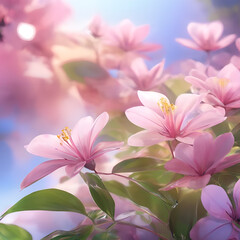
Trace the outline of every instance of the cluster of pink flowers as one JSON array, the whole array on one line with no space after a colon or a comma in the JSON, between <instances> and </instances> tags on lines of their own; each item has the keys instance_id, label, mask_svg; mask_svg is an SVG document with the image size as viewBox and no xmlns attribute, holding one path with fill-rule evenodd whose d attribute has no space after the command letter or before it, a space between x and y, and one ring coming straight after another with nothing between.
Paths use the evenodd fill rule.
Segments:
<instances>
[{"instance_id":1,"label":"cluster of pink flowers","mask_svg":"<svg viewBox=\"0 0 240 240\"><path fill-rule=\"evenodd\" d=\"M56 36L55 29L59 22L69 14L69 9L61 2L54 0L42 7L37 7L29 0L13 5L11 1L2 1L0 8L0 35L1 47L0 59L8 57L11 61L4 62L0 67L0 73L7 80L0 82L1 91L0 98L5 103L13 94L16 101L12 103L14 109L17 104L21 110L27 105L36 115L36 119L50 115L56 105L49 106L44 98L50 94L56 95L55 102L64 97L77 97L80 108L92 116L82 117L72 129L65 127L59 135L49 134L42 134L34 138L25 148L29 153L50 159L38 165L25 177L21 184L23 189L61 168L65 169L65 174L69 181L83 171L103 175L120 176L141 186L136 176L122 176L105 166L109 155L114 159L114 163L137 158L152 157L150 147L156 145L165 149L170 149L166 158L161 152L153 157L162 167L160 175L163 171L176 174L177 178L172 178L165 183L154 183L159 192L166 194L177 188L184 192L186 187L191 191L202 191L201 203L209 215L195 221L188 234L193 240L210 239L240 239L240 181L236 183L233 189L233 197L234 201L230 201L222 186L213 185L216 174L221 174L227 169L240 163L239 145L234 143L239 142L233 129L237 127L238 113L240 106L240 65L238 56L232 56L229 63L221 69L216 69L209 59L207 64L194 63L194 68L190 63L188 73L180 80L189 85L188 89L177 96L167 83L174 80L174 75L164 70L164 59L150 69L146 65L146 53L160 49L161 45L144 42L150 30L148 25L135 26L128 18L116 26L109 26L97 15L89 25L90 34L82 34L79 41L79 36L68 36L62 33ZM209 52L224 48L233 43L236 38L235 33L221 38L223 31L223 24L218 21L210 23L190 23L187 29L193 40L179 38L175 40L186 47L202 51ZM43 83L39 76L33 76L28 65L35 61L42 64L51 74ZM114 157L111 151L131 150L133 147L143 147L147 152L136 150L123 159ZM61 114L60 110L52 120L58 119L57 125L68 121L58 116L77 118L74 114ZM124 223L132 227L138 227L158 236L163 233L136 224ZM124 127L131 122L144 130L138 131L125 131ZM83 54L78 58L65 55L66 51L71 53L80 46L79 54ZM134 211L139 209L148 214L145 208L150 206L135 202ZM42 85L41 94L37 97L33 97L35 90L25 97L25 92L31 91L34 85L37 92ZM228 131L216 132L214 128L227 122ZM112 126L112 132L117 131L112 137L100 136L102 129L111 136L111 130ZM63 53L56 54L53 50L61 45ZM32 79L39 80L37 85L30 83ZM236 45L239 50L240 39L236 39ZM52 14L57 4L58 14ZM35 102L34 106L28 104L32 98ZM14 71L6 71L10 66L14 67ZM123 124L114 124L115 118ZM40 108L44 111L36 112L34 108ZM107 141L113 137L120 141ZM113 76L112 70L117 71L117 76ZM129 199L134 202L133 197L126 194ZM92 115L99 116L93 121ZM104 211L104 206L96 204ZM154 212L151 217L158 218ZM121 139L121 133L127 135ZM20 86L16 93L15 86ZM108 122L108 130L104 129ZM116 219L120 219L122 211ZM39 20L44 15L44 20ZM71 44L65 44L68 40Z\"/></svg>"}]
</instances>

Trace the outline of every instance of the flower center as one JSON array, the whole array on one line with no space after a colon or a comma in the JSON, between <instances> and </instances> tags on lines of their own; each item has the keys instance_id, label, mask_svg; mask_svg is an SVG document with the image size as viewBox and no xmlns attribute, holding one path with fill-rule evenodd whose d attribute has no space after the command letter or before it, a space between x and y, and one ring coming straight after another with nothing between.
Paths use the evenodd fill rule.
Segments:
<instances>
[{"instance_id":1,"label":"flower center","mask_svg":"<svg viewBox=\"0 0 240 240\"><path fill-rule=\"evenodd\" d=\"M229 80L224 78L220 78L219 80L218 78L218 84L221 85L219 86L223 88L227 86L229 82Z\"/></svg>"},{"instance_id":2,"label":"flower center","mask_svg":"<svg viewBox=\"0 0 240 240\"><path fill-rule=\"evenodd\" d=\"M68 140L69 140L71 136L71 132L72 130L70 128L66 127L62 130L62 133L56 136L61 140L62 140L66 142L68 142Z\"/></svg>"},{"instance_id":3,"label":"flower center","mask_svg":"<svg viewBox=\"0 0 240 240\"><path fill-rule=\"evenodd\" d=\"M161 108L162 112L168 115L168 114L176 109L176 106L174 104L170 104L166 98L162 97L157 103L160 108Z\"/></svg>"}]
</instances>

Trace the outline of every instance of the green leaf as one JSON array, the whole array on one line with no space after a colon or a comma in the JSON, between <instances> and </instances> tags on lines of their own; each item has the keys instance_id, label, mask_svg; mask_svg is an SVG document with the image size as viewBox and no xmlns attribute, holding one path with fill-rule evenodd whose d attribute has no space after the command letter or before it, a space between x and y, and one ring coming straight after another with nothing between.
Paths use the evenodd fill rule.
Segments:
<instances>
[{"instance_id":1,"label":"green leaf","mask_svg":"<svg viewBox=\"0 0 240 240\"><path fill-rule=\"evenodd\" d=\"M87 183L91 194L95 202L101 210L108 214L112 219L114 218L115 208L115 204L113 199L107 189L103 183L101 179L97 174L89 173L84 173L86 174L81 173L81 175L86 183Z\"/></svg>"},{"instance_id":2,"label":"green leaf","mask_svg":"<svg viewBox=\"0 0 240 240\"><path fill-rule=\"evenodd\" d=\"M78 198L71 194L67 192L61 190L55 189L45 189L47 190L42 190L35 192L32 193L26 196L19 201L4 213L1 217L2 218L10 213L22 211L35 210L58 211L67 211L80 213L84 215L87 215L85 208L82 203Z\"/></svg>"},{"instance_id":3,"label":"green leaf","mask_svg":"<svg viewBox=\"0 0 240 240\"><path fill-rule=\"evenodd\" d=\"M114 194L115 194L122 197L129 198L129 195L125 185L122 185L124 184L117 182L119 181L112 180L110 181L104 181L104 184L108 190Z\"/></svg>"},{"instance_id":4,"label":"green leaf","mask_svg":"<svg viewBox=\"0 0 240 240\"><path fill-rule=\"evenodd\" d=\"M109 75L107 71L99 65L95 63L87 61L74 61L76 62L71 62L65 63L62 67L65 72L70 79L73 80L80 82L84 82L84 78L91 78L100 80L101 79L105 79L109 77Z\"/></svg>"},{"instance_id":5,"label":"green leaf","mask_svg":"<svg viewBox=\"0 0 240 240\"><path fill-rule=\"evenodd\" d=\"M232 133L234 137L235 141L235 144L233 145L240 146L240 123L238 124L232 129Z\"/></svg>"},{"instance_id":6,"label":"green leaf","mask_svg":"<svg viewBox=\"0 0 240 240\"><path fill-rule=\"evenodd\" d=\"M0 223L0 240L32 240L32 237L30 233L29 233L25 230L15 225L9 224L4 224Z\"/></svg>"},{"instance_id":7,"label":"green leaf","mask_svg":"<svg viewBox=\"0 0 240 240\"><path fill-rule=\"evenodd\" d=\"M141 158L137 158L129 159L122 161L113 167L112 172L113 173L132 172L144 171L149 170L156 170L156 168L160 166L160 161L159 163L156 159L143 157Z\"/></svg>"},{"instance_id":8,"label":"green leaf","mask_svg":"<svg viewBox=\"0 0 240 240\"><path fill-rule=\"evenodd\" d=\"M127 188L130 197L128 198L134 202L139 205L146 207L160 219L166 222L168 221L169 216L170 212L173 207L172 205L171 207L170 203L167 204L168 199L166 199L160 192L158 193L151 192L145 188L142 187L133 182L129 182L129 186ZM162 200L165 198L166 200L167 201Z\"/></svg>"},{"instance_id":9,"label":"green leaf","mask_svg":"<svg viewBox=\"0 0 240 240\"><path fill-rule=\"evenodd\" d=\"M184 192L182 196L179 200L179 204L171 211L169 223L171 231L175 239L188 239L190 240L189 233L192 228L195 224L197 220L205 216L206 212L203 207L201 203L200 194L202 193L199 191L189 191L188 189L188 192Z\"/></svg>"},{"instance_id":10,"label":"green leaf","mask_svg":"<svg viewBox=\"0 0 240 240\"><path fill-rule=\"evenodd\" d=\"M81 226L77 229L70 231L63 231L59 230L55 231L42 239L43 240L79 240L84 240L88 239L89 236L92 232L94 228L92 225L83 225L85 226Z\"/></svg>"},{"instance_id":11,"label":"green leaf","mask_svg":"<svg viewBox=\"0 0 240 240\"><path fill-rule=\"evenodd\" d=\"M93 239L94 240L118 240L119 238L119 237L112 233L108 232L102 232L104 233L99 233L94 236Z\"/></svg>"},{"instance_id":12,"label":"green leaf","mask_svg":"<svg viewBox=\"0 0 240 240\"><path fill-rule=\"evenodd\" d=\"M229 132L230 132L230 130L229 125L227 120L225 120L225 121L212 127L212 129L215 135L218 136L224 133Z\"/></svg>"},{"instance_id":13,"label":"green leaf","mask_svg":"<svg viewBox=\"0 0 240 240\"><path fill-rule=\"evenodd\" d=\"M93 220L93 221L102 219L106 219L107 216L106 213L101 210L95 210L88 212L88 217Z\"/></svg>"}]
</instances>

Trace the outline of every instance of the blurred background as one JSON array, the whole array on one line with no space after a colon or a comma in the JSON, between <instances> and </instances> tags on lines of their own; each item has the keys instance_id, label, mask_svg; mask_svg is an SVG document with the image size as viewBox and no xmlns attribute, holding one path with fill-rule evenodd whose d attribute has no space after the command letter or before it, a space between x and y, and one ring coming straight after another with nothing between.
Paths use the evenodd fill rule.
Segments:
<instances>
[{"instance_id":1,"label":"blurred background","mask_svg":"<svg viewBox=\"0 0 240 240\"><path fill-rule=\"evenodd\" d=\"M94 16L99 15L110 26L115 26L125 19L129 19L136 26L147 24L150 25L150 31L145 41L162 45L160 50L145 54L147 67L152 67L165 58L165 70L170 69L177 72L181 62L190 59L202 62L206 61L206 53L189 49L175 42L175 38L190 38L187 31L187 25L191 22L207 22L217 20L223 21L224 27L224 35L234 33L240 36L240 2L236 0L181 0L177 1L173 0L164 1L154 0L129 0L125 1L115 0L90 0L86 1L72 0L65 1L57 0L0 0L0 120L0 141L1 163L0 188L1 196L0 212L4 211L25 195L37 190L49 187L53 187L58 184L59 176L64 175L61 171L45 178L20 192L20 184L24 177L36 166L45 160L27 153L24 146L30 142L32 138L40 134L47 133L57 134L66 126L72 127L79 118L88 115L96 116L98 112L93 107L86 104L87 100L83 98L84 93L78 91L78 87L68 79L62 70L62 64L73 59L89 59L92 53L89 49L89 23ZM238 53L236 46L233 44L217 53L220 57L232 52ZM59 222L59 228L67 222ZM90 98L96 98L93 93ZM59 217L54 217L56 223Z\"/></svg>"}]
</instances>

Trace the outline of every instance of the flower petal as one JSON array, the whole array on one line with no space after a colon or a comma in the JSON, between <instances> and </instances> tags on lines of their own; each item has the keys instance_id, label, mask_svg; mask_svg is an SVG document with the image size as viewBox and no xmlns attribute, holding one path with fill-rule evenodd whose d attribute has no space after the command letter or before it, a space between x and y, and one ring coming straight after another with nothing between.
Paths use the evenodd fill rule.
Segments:
<instances>
[{"instance_id":1,"label":"flower petal","mask_svg":"<svg viewBox=\"0 0 240 240\"><path fill-rule=\"evenodd\" d=\"M181 174L194 176L198 176L198 174L194 168L190 165L182 160L181 160L177 158L173 158L173 159L169 161L165 164L165 168L169 171L174 172Z\"/></svg>"},{"instance_id":2,"label":"flower petal","mask_svg":"<svg viewBox=\"0 0 240 240\"><path fill-rule=\"evenodd\" d=\"M58 160L52 160L44 162L39 165L32 170L24 179L21 184L21 189L25 188L30 185L44 177L48 175L59 168L65 166L69 164L73 164L74 162L75 161L64 160L60 159Z\"/></svg>"},{"instance_id":3,"label":"flower petal","mask_svg":"<svg viewBox=\"0 0 240 240\"><path fill-rule=\"evenodd\" d=\"M107 112L105 112L103 113L97 117L93 124L92 129L91 127L90 137L89 148L92 148L93 144L96 139L98 135L101 131L106 125L109 119L109 116Z\"/></svg>"},{"instance_id":4,"label":"flower petal","mask_svg":"<svg viewBox=\"0 0 240 240\"><path fill-rule=\"evenodd\" d=\"M238 218L240 215L240 180L238 180L234 187L233 192L233 196L235 204L237 215Z\"/></svg>"},{"instance_id":5,"label":"flower petal","mask_svg":"<svg viewBox=\"0 0 240 240\"><path fill-rule=\"evenodd\" d=\"M221 219L231 221L233 217L233 208L231 203L226 193L223 188L220 187L215 185L207 185L202 191L201 199L204 207L208 212L211 216Z\"/></svg>"},{"instance_id":6,"label":"flower petal","mask_svg":"<svg viewBox=\"0 0 240 240\"><path fill-rule=\"evenodd\" d=\"M91 156L93 160L98 157L106 153L107 152L113 151L118 149L123 146L123 144L125 143L116 141L114 142L101 142L96 145L93 150L91 154Z\"/></svg>"},{"instance_id":7,"label":"flower petal","mask_svg":"<svg viewBox=\"0 0 240 240\"><path fill-rule=\"evenodd\" d=\"M153 130L158 131L167 132L167 131L164 125L164 119L151 109L143 106L137 106L139 107L135 107L128 109L127 109L125 113L127 117L131 122L140 127L144 128L148 130Z\"/></svg>"},{"instance_id":8,"label":"flower petal","mask_svg":"<svg viewBox=\"0 0 240 240\"><path fill-rule=\"evenodd\" d=\"M218 219L211 216L207 216L207 217L200 219L194 226L190 232L190 238L193 240L211 240L215 239L220 240L224 240L228 239L231 234L233 229L232 228L231 224L232 223L227 220Z\"/></svg>"},{"instance_id":9,"label":"flower petal","mask_svg":"<svg viewBox=\"0 0 240 240\"><path fill-rule=\"evenodd\" d=\"M166 141L172 140L174 139L163 136L159 133L157 132L153 132L146 130L144 131L142 131L135 134L130 137L129 137L128 141L128 145L133 146L149 146L157 144L161 142Z\"/></svg>"},{"instance_id":10,"label":"flower petal","mask_svg":"<svg viewBox=\"0 0 240 240\"><path fill-rule=\"evenodd\" d=\"M232 166L237 164L240 163L240 154L235 154L224 158L222 161L218 163L218 162L214 165L212 166L213 170L215 168L214 172L220 172L225 169Z\"/></svg>"},{"instance_id":11,"label":"flower petal","mask_svg":"<svg viewBox=\"0 0 240 240\"><path fill-rule=\"evenodd\" d=\"M85 161L81 161L83 162L74 163L76 164L67 165L65 169L65 170L67 174L69 178L70 176L70 178L78 174L82 168L83 168L86 163Z\"/></svg>"},{"instance_id":12,"label":"flower petal","mask_svg":"<svg viewBox=\"0 0 240 240\"><path fill-rule=\"evenodd\" d=\"M200 176L186 176L176 181L169 184L165 187L160 189L161 190L167 191L177 187L185 187L193 189L199 189L205 187L209 181L211 177L211 175L207 174L206 175Z\"/></svg>"},{"instance_id":13,"label":"flower petal","mask_svg":"<svg viewBox=\"0 0 240 240\"><path fill-rule=\"evenodd\" d=\"M64 148L61 144L61 142L56 135L47 134L43 134L36 137L26 146L25 146L27 151L35 155L48 158L59 159L64 159L75 160L78 158L72 150L68 148Z\"/></svg>"},{"instance_id":14,"label":"flower petal","mask_svg":"<svg viewBox=\"0 0 240 240\"><path fill-rule=\"evenodd\" d=\"M88 157L89 151L90 133L93 124L93 120L92 117L88 116L88 117L81 118L74 127L72 131L71 135L73 142L74 146L75 144L76 149L82 157L82 160L84 160Z\"/></svg>"},{"instance_id":15,"label":"flower petal","mask_svg":"<svg viewBox=\"0 0 240 240\"><path fill-rule=\"evenodd\" d=\"M214 141L212 135L209 133L203 133L202 135L198 136L195 140L193 145L194 157L194 161L197 167L198 171L200 175L205 173L209 166L210 164L210 167L213 162L213 152L212 150L214 146L213 143Z\"/></svg>"},{"instance_id":16,"label":"flower petal","mask_svg":"<svg viewBox=\"0 0 240 240\"><path fill-rule=\"evenodd\" d=\"M157 113L161 116L163 116L162 112L158 104L158 103L161 98L165 98L169 102L166 96L162 94L157 92L147 91L138 91L138 95L139 99L144 106L151 109Z\"/></svg>"},{"instance_id":17,"label":"flower petal","mask_svg":"<svg viewBox=\"0 0 240 240\"><path fill-rule=\"evenodd\" d=\"M186 47L187 47L197 50L202 50L196 43L190 40L181 38L174 39L176 40L176 41Z\"/></svg>"},{"instance_id":18,"label":"flower petal","mask_svg":"<svg viewBox=\"0 0 240 240\"><path fill-rule=\"evenodd\" d=\"M236 35L234 34L230 34L232 35L229 35L223 38L219 41L218 41L217 45L217 49L223 48L229 45L234 42L234 41L236 37Z\"/></svg>"}]
</instances>

